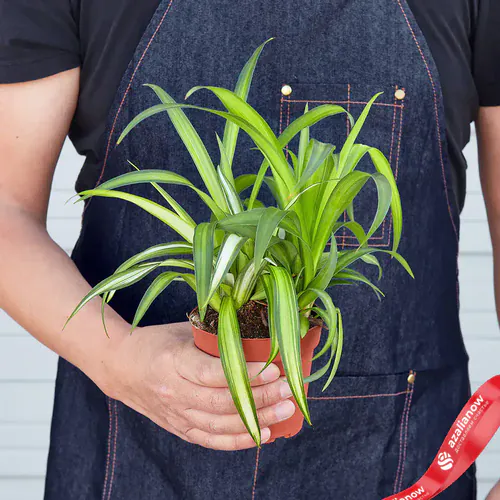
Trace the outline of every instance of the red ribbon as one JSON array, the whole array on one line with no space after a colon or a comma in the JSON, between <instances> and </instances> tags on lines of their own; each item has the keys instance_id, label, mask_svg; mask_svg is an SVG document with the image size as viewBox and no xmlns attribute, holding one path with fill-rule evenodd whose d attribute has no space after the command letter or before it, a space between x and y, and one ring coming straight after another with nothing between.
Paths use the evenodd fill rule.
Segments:
<instances>
[{"instance_id":1,"label":"red ribbon","mask_svg":"<svg viewBox=\"0 0 500 500\"><path fill-rule=\"evenodd\" d=\"M422 478L411 487L399 493L385 498L384 500L425 500L433 498L451 485L471 466L493 437L500 426L500 374L488 381L472 396L455 421L432 464Z\"/></svg>"}]
</instances>

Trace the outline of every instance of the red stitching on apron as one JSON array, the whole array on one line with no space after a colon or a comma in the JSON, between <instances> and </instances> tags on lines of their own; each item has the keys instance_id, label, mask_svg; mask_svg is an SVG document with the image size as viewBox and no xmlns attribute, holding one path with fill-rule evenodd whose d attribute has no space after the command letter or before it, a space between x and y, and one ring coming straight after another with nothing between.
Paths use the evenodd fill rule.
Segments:
<instances>
[{"instance_id":1,"label":"red stitching on apron","mask_svg":"<svg viewBox=\"0 0 500 500\"><path fill-rule=\"evenodd\" d=\"M399 171L399 163L401 147L402 136L403 124L403 120L404 102L403 100L401 107L398 139L396 159L394 176L397 183ZM389 238L388 245L390 245L390 237L392 229L393 220L392 213L390 217L389 228ZM391 159L392 157L392 147L391 149ZM392 165L392 160L390 160L390 164Z\"/></svg>"},{"instance_id":2,"label":"red stitching on apron","mask_svg":"<svg viewBox=\"0 0 500 500\"><path fill-rule=\"evenodd\" d=\"M252 500L254 500L255 499L256 489L257 476L258 472L260 457L260 448L257 448L257 449L254 474L252 490Z\"/></svg>"},{"instance_id":3,"label":"red stitching on apron","mask_svg":"<svg viewBox=\"0 0 500 500\"><path fill-rule=\"evenodd\" d=\"M408 381L407 388L407 395L405 399L404 405L401 417L400 427L399 450L399 456L397 469L393 489L393 493L396 494L397 492L397 486L400 475L402 465L403 447L403 440L404 422L409 400L410 392L410 384Z\"/></svg>"},{"instance_id":4,"label":"red stitching on apron","mask_svg":"<svg viewBox=\"0 0 500 500\"><path fill-rule=\"evenodd\" d=\"M104 500L106 495L108 478L109 472L110 459L111 451L111 445L113 422L113 413L111 405L111 401L110 398L107 398L107 402L109 419L108 430L107 453L105 475L103 487L102 500Z\"/></svg>"},{"instance_id":5,"label":"red stitching on apron","mask_svg":"<svg viewBox=\"0 0 500 500\"><path fill-rule=\"evenodd\" d=\"M369 102L357 101L350 101L352 100L344 101L340 101L318 100L312 100L310 99L306 100L290 99L286 99L287 102L292 103L310 103L333 104L346 104L367 105ZM376 102L372 104L375 106L379 106L394 107L399 108L403 106L398 104L384 103L378 103Z\"/></svg>"},{"instance_id":6,"label":"red stitching on apron","mask_svg":"<svg viewBox=\"0 0 500 500\"><path fill-rule=\"evenodd\" d=\"M116 461L116 453L118 433L118 410L116 401L113 401L114 405L114 415L115 419L114 436L113 453L113 457L111 471L111 476L109 484L109 489L108 493L107 500L110 500L112 491L114 477Z\"/></svg>"},{"instance_id":7,"label":"red stitching on apron","mask_svg":"<svg viewBox=\"0 0 500 500\"><path fill-rule=\"evenodd\" d=\"M137 72L141 65L153 41L160 29L171 7L173 0L170 1L166 9L155 30L141 56L137 64L129 81L129 83L124 93L118 109L115 116L108 138L104 160L100 175L95 187L97 187L101 181L104 174L111 147L111 141L114 133L118 118L131 88ZM83 211L90 205L90 199L89 201Z\"/></svg>"},{"instance_id":8,"label":"red stitching on apron","mask_svg":"<svg viewBox=\"0 0 500 500\"><path fill-rule=\"evenodd\" d=\"M408 439L408 432L409 418L414 390L415 384L415 379L411 389L409 400L408 407L406 415L405 428L405 432L404 445L402 463L401 476L400 474L399 482L398 491L401 490L404 476L405 464L407 451ZM415 376L416 378L416 372L411 372Z\"/></svg>"},{"instance_id":9,"label":"red stitching on apron","mask_svg":"<svg viewBox=\"0 0 500 500\"><path fill-rule=\"evenodd\" d=\"M396 0L403 14L409 29L420 54L424 63L433 91L434 107L440 156L440 161L447 205L453 228L458 242L459 237L457 228L454 221L448 193L443 154L442 139L439 119L439 115L436 86L427 60L418 40L404 8L400 0Z\"/></svg>"},{"instance_id":10,"label":"red stitching on apron","mask_svg":"<svg viewBox=\"0 0 500 500\"><path fill-rule=\"evenodd\" d=\"M309 397L306 399L315 401L316 400L332 400L355 399L373 398L380 397L392 397L399 396L404 394L408 394L408 390L396 393L379 394L359 395L340 396L332 397Z\"/></svg>"}]
</instances>

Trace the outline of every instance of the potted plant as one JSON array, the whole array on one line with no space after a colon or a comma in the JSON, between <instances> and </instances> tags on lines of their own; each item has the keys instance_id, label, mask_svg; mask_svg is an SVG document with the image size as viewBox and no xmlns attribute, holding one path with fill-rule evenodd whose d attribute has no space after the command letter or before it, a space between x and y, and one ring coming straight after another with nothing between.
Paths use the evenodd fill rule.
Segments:
<instances>
[{"instance_id":1,"label":"potted plant","mask_svg":"<svg viewBox=\"0 0 500 500\"><path fill-rule=\"evenodd\" d=\"M340 106L326 104L308 109L277 137L258 112L246 102L255 67L265 42L254 53L241 72L234 91L216 87L194 87L185 98L202 89L214 93L226 110L218 110L177 103L162 88L148 84L161 102L136 116L121 134L118 144L142 121L158 113L166 112L189 152L207 190L199 189L185 177L171 171L135 169L80 194L80 201L96 196L125 200L138 206L175 230L183 241L160 243L137 254L118 267L113 275L99 283L80 302L69 319L94 297L102 296L103 305L110 302L116 291L132 285L155 271L161 270L149 286L137 308L131 330L137 326L155 299L174 281L183 281L196 291L197 308L189 315L196 345L209 354L220 357L235 405L250 435L260 446L260 430L245 361L276 362L286 377L299 410L291 419L271 427L271 441L278 437L294 435L301 429L304 417L311 424L307 401L307 384L328 374L324 389L331 383L339 364L344 337L341 313L326 290L340 284L364 283L379 296L383 295L379 288L351 266L360 259L381 268L374 252L387 252L411 274L408 264L397 252L402 230L401 201L391 168L382 151L355 142L377 95L372 98L356 121ZM225 120L223 139L217 136L220 152L218 168L182 108L193 108L217 115ZM352 130L338 153L333 145L310 138L310 127L321 120L344 112L351 122ZM257 170L234 179L232 168L239 129L248 134L264 159ZM179 184L194 190L211 211L211 219L198 225L161 185ZM378 202L371 226L365 230L354 218L352 206L362 187L370 180L377 186ZM368 241L384 220L390 209L393 217L393 249L388 251L370 247ZM118 188L147 182L163 196L166 207ZM338 250L336 235L341 228L347 228L357 239L357 248ZM313 356L323 325L328 333L325 343L314 359L325 356L324 366L311 375ZM264 183L271 190L275 205L265 207L257 198ZM367 173L356 168L365 154L371 158L377 173ZM295 155L288 144L298 135L299 145Z\"/></svg>"}]
</instances>

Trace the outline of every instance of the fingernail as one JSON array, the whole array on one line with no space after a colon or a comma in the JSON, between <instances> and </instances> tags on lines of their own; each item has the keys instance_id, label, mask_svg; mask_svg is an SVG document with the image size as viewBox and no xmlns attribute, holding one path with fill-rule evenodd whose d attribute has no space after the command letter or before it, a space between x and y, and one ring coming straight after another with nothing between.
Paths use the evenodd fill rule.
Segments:
<instances>
[{"instance_id":1,"label":"fingernail","mask_svg":"<svg viewBox=\"0 0 500 500\"><path fill-rule=\"evenodd\" d=\"M260 377L263 382L271 382L276 380L279 378L280 374L279 368L275 365L271 364L262 372Z\"/></svg>"},{"instance_id":2,"label":"fingernail","mask_svg":"<svg viewBox=\"0 0 500 500\"><path fill-rule=\"evenodd\" d=\"M276 415L279 421L281 421L285 420L289 418L294 414L295 410L295 406L292 401L288 400L287 400L278 404L275 409Z\"/></svg>"},{"instance_id":3,"label":"fingernail","mask_svg":"<svg viewBox=\"0 0 500 500\"><path fill-rule=\"evenodd\" d=\"M271 432L269 428L265 428L261 430L261 443L263 443L267 442L270 438L271 436Z\"/></svg>"},{"instance_id":4,"label":"fingernail","mask_svg":"<svg viewBox=\"0 0 500 500\"><path fill-rule=\"evenodd\" d=\"M287 399L291 397L292 396L292 392L288 383L287 382L283 382L280 388L280 391L282 399Z\"/></svg>"}]
</instances>

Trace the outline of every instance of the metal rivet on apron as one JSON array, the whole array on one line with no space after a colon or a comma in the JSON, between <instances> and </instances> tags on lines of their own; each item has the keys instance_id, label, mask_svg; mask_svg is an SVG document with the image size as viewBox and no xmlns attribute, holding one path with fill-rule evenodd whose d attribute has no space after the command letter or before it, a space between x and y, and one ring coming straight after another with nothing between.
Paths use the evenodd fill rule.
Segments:
<instances>
[{"instance_id":1,"label":"metal rivet on apron","mask_svg":"<svg viewBox=\"0 0 500 500\"><path fill-rule=\"evenodd\" d=\"M401 100L405 98L406 95L405 90L401 89L397 89L395 92L395 96L397 100Z\"/></svg>"},{"instance_id":2,"label":"metal rivet on apron","mask_svg":"<svg viewBox=\"0 0 500 500\"><path fill-rule=\"evenodd\" d=\"M281 88L281 92L284 96L288 96L291 95L292 91L292 89L290 85L286 84Z\"/></svg>"},{"instance_id":3,"label":"metal rivet on apron","mask_svg":"<svg viewBox=\"0 0 500 500\"><path fill-rule=\"evenodd\" d=\"M415 375L414 373L410 373L410 375L409 375L407 380L409 384L414 384L415 380Z\"/></svg>"}]
</instances>

